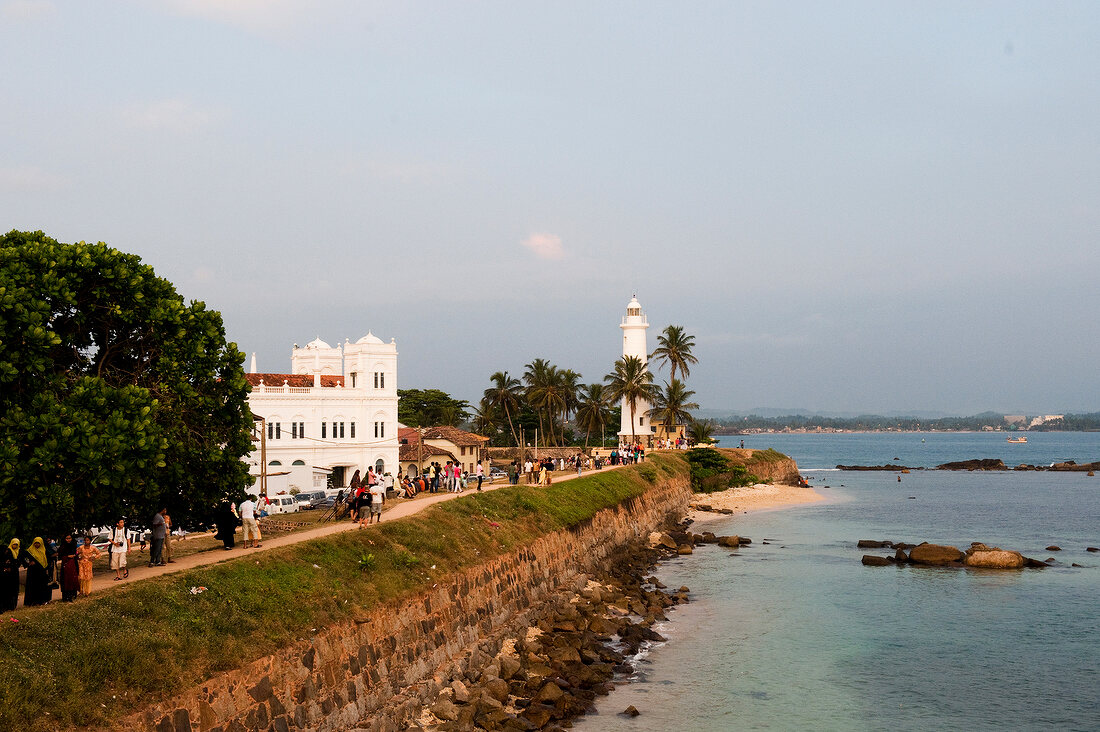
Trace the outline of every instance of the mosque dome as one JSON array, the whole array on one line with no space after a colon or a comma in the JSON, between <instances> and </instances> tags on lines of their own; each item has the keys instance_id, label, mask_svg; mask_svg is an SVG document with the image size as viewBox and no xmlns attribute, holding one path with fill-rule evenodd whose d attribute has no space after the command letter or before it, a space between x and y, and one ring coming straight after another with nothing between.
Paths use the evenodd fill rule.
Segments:
<instances>
[{"instance_id":1,"label":"mosque dome","mask_svg":"<svg viewBox=\"0 0 1100 732\"><path fill-rule=\"evenodd\" d=\"M322 340L319 337L314 340L306 344L305 348L310 349L331 349L332 347L326 342Z\"/></svg>"},{"instance_id":2,"label":"mosque dome","mask_svg":"<svg viewBox=\"0 0 1100 732\"><path fill-rule=\"evenodd\" d=\"M356 343L358 345L362 345L369 344L373 345L378 344L382 344L382 341L376 336L374 336L372 332L368 331L368 334L360 338Z\"/></svg>"}]
</instances>

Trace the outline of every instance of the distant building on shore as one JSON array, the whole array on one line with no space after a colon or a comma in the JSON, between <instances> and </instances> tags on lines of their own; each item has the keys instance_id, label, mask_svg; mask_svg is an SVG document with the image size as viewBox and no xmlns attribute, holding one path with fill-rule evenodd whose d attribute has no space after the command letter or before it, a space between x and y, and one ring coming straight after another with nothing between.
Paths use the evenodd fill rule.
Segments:
<instances>
[{"instance_id":1,"label":"distant building on shore","mask_svg":"<svg viewBox=\"0 0 1100 732\"><path fill-rule=\"evenodd\" d=\"M330 475L334 486L345 486L357 468L364 474L373 466L376 473L398 473L398 443L397 348L395 342L385 343L370 332L358 340L333 347L319 338L300 348L295 343L291 356L291 373L257 373L254 355L247 378L253 388L248 401L256 420L253 437L254 449L248 459L253 475L285 473L286 490L324 488Z\"/></svg>"},{"instance_id":2,"label":"distant building on shore","mask_svg":"<svg viewBox=\"0 0 1100 732\"><path fill-rule=\"evenodd\" d=\"M648 363L647 330L649 326L648 321L635 295L628 304L620 325L623 335L623 357L634 356L640 359L644 365ZM652 444L655 431L648 414L651 405L644 401L636 402L634 410L634 426L631 425L631 411L629 402L624 399L621 404L622 409L620 429L618 433L620 445L627 445L635 438L643 445L648 446Z\"/></svg>"}]
</instances>

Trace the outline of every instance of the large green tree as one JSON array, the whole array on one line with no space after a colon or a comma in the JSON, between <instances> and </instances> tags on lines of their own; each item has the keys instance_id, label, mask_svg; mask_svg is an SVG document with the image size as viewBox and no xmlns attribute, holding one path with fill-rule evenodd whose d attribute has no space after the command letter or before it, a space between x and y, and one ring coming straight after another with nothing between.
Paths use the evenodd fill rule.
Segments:
<instances>
[{"instance_id":1,"label":"large green tree","mask_svg":"<svg viewBox=\"0 0 1100 732\"><path fill-rule=\"evenodd\" d=\"M431 426L458 426L468 421L470 405L467 401L454 399L446 392L436 389L398 389L398 418L401 423L410 427Z\"/></svg>"},{"instance_id":2,"label":"large green tree","mask_svg":"<svg viewBox=\"0 0 1100 732\"><path fill-rule=\"evenodd\" d=\"M186 303L170 284L137 257L100 244L63 244L38 232L11 232L0 238L0 532L0 536L26 536L110 524L123 515L136 524L148 524L157 508L168 507L180 526L201 521L218 498L240 496L251 478L241 457L250 452L248 386L242 370L243 354L226 341L221 315L199 302Z\"/></svg>"},{"instance_id":3,"label":"large green tree","mask_svg":"<svg viewBox=\"0 0 1100 732\"><path fill-rule=\"evenodd\" d=\"M515 445L519 445L519 439L512 416L520 411L522 390L520 379L512 378L507 371L497 371L489 377L493 385L484 391L483 401L491 405L494 409L503 413L507 421Z\"/></svg>"},{"instance_id":4,"label":"large green tree","mask_svg":"<svg viewBox=\"0 0 1100 732\"><path fill-rule=\"evenodd\" d=\"M576 420L578 427L586 432L585 449L587 451L589 441L593 432L600 432L600 445L604 445L604 432L610 418L610 411L604 385L600 383L595 383L580 387L579 404L576 414Z\"/></svg>"}]
</instances>

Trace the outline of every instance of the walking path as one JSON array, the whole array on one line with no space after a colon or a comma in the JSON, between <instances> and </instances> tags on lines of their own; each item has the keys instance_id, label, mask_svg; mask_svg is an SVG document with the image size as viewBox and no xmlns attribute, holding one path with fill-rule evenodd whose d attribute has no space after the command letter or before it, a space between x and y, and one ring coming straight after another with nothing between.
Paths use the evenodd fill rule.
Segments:
<instances>
[{"instance_id":1,"label":"walking path","mask_svg":"<svg viewBox=\"0 0 1100 732\"><path fill-rule=\"evenodd\" d=\"M228 551L218 548L181 557L164 566L149 567L143 562L136 566L129 566L129 577L115 582L108 574L96 577L92 587L93 594L145 579L188 570L197 567L235 560L247 555L342 532L357 530L358 525L346 518L317 528L263 539L259 549L241 547ZM467 496L478 491L469 488L461 493L422 494L414 499L387 499L387 503L394 501L399 501L394 507L383 509L383 520L392 520L415 514L434 504ZM552 477L552 485L579 477L573 472ZM506 481L497 485L483 484L483 492L510 485ZM603 471L616 469L624 466L604 466ZM372 529L377 524L369 524L364 530ZM589 470L582 475L587 475L600 471Z\"/></svg>"}]
</instances>

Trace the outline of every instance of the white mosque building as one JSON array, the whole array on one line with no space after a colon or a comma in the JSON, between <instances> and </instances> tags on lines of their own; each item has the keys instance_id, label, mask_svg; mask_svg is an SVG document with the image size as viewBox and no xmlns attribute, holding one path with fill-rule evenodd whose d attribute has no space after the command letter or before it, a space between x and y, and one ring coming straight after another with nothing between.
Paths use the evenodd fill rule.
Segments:
<instances>
[{"instance_id":1,"label":"white mosque building","mask_svg":"<svg viewBox=\"0 0 1100 732\"><path fill-rule=\"evenodd\" d=\"M255 354L247 377L252 387L248 403L257 421L254 433L254 449L248 459L253 476L266 475L269 495L285 490L323 488L331 474L333 486L346 486L356 469L365 474L372 465L377 473L398 473L398 446L397 346L393 340L386 344L370 332L358 340L333 347L319 338L300 348L295 343L291 356L291 373L257 373Z\"/></svg>"},{"instance_id":2,"label":"white mosque building","mask_svg":"<svg viewBox=\"0 0 1100 732\"><path fill-rule=\"evenodd\" d=\"M628 304L620 325L623 335L623 357L634 356L640 359L644 365L648 363L647 330L649 326L648 321L635 295ZM620 429L618 433L620 445L629 445L632 439L637 439L642 445L651 445L656 428L652 425L648 412L652 405L642 400L635 403L634 416L635 425L631 425L631 409L627 400L623 398Z\"/></svg>"}]
</instances>

